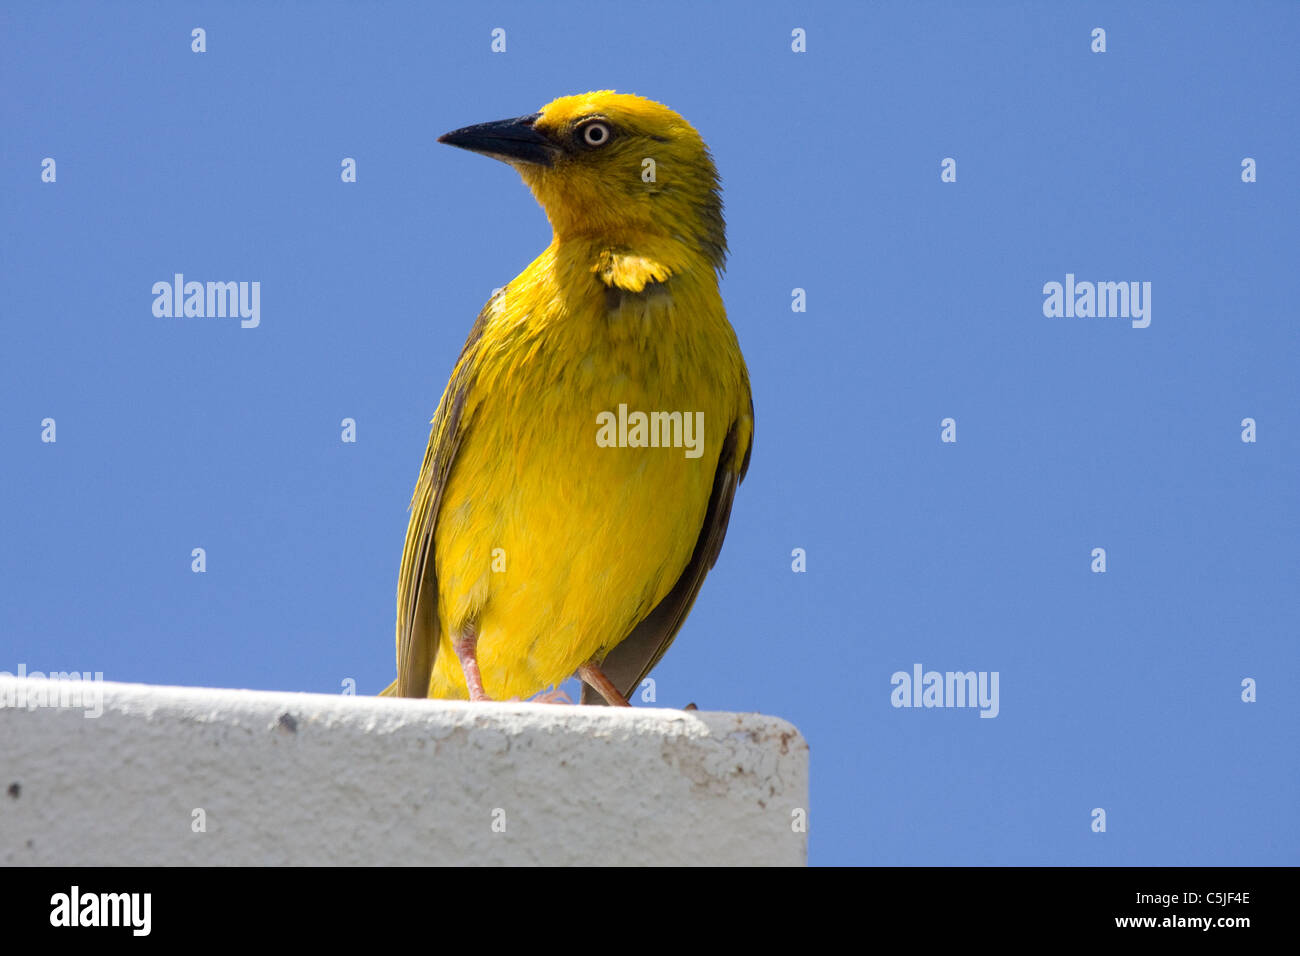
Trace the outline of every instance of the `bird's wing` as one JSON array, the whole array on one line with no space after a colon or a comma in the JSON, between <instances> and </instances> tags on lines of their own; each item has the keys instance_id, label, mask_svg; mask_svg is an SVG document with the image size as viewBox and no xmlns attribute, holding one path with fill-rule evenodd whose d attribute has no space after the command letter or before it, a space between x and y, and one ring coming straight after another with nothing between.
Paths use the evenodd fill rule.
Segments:
<instances>
[{"instance_id":1,"label":"bird's wing","mask_svg":"<svg viewBox=\"0 0 1300 956\"><path fill-rule=\"evenodd\" d=\"M600 668L624 697L628 697L663 656L679 631L697 596L707 572L712 568L720 552L727 528L736 488L746 475L752 449L752 431L742 456L737 446L740 440L737 424L733 423L724 440L706 513L692 556L676 584L652 611L619 643L604 658ZM605 700L589 685L583 684L581 700L582 704L606 704ZM752 422L753 410L751 398L749 415Z\"/></svg>"},{"instance_id":2,"label":"bird's wing","mask_svg":"<svg viewBox=\"0 0 1300 956\"><path fill-rule=\"evenodd\" d=\"M434 535L441 499L467 423L464 419L466 397L472 385L473 353L503 292L497 292L481 310L458 359L434 417L428 446L410 506L411 512L399 575L397 602L397 680L393 688L398 696L426 698L440 637L437 608L438 595Z\"/></svg>"}]
</instances>

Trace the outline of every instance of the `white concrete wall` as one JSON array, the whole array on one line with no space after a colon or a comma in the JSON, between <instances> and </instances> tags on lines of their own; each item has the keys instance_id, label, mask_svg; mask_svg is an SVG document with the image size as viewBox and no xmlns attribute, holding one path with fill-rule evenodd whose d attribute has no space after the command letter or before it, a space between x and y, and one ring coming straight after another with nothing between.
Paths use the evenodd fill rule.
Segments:
<instances>
[{"instance_id":1,"label":"white concrete wall","mask_svg":"<svg viewBox=\"0 0 1300 956\"><path fill-rule=\"evenodd\" d=\"M0 865L411 864L804 864L808 799L808 748L798 731L785 721L763 715L530 704L479 704L101 683L103 715L89 718L81 706L29 706L77 688L77 682L0 677ZM200 810L207 832L195 832Z\"/></svg>"}]
</instances>

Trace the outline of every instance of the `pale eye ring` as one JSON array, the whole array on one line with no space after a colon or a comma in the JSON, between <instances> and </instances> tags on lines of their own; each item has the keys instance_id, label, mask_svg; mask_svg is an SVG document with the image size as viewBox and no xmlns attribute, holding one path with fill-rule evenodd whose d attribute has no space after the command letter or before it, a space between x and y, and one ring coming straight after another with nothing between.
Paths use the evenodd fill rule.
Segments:
<instances>
[{"instance_id":1,"label":"pale eye ring","mask_svg":"<svg viewBox=\"0 0 1300 956\"><path fill-rule=\"evenodd\" d=\"M584 144L589 147L602 147L611 139L612 131L608 124L600 121L593 121L582 127L580 135Z\"/></svg>"}]
</instances>

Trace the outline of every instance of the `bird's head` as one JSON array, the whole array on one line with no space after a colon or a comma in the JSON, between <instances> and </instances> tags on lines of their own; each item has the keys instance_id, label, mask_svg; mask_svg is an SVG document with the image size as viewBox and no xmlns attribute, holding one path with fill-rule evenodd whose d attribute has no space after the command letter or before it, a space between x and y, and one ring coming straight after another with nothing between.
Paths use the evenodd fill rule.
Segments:
<instances>
[{"instance_id":1,"label":"bird's head","mask_svg":"<svg viewBox=\"0 0 1300 956\"><path fill-rule=\"evenodd\" d=\"M721 271L726 257L725 234L717 174L708 149L696 130L673 110L641 96L601 91L557 98L532 115L466 127L441 136L438 141L478 152L509 163L518 171L544 209L558 239L587 238L633 250L645 243L678 243L690 248Z\"/></svg>"}]
</instances>

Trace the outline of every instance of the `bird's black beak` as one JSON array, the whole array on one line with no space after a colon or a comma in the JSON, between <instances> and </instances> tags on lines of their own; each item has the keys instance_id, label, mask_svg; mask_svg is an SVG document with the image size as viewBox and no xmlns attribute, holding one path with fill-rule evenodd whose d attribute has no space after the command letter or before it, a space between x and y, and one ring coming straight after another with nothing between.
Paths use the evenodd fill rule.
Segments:
<instances>
[{"instance_id":1,"label":"bird's black beak","mask_svg":"<svg viewBox=\"0 0 1300 956\"><path fill-rule=\"evenodd\" d=\"M520 161L549 167L558 149L550 139L535 129L534 123L540 117L539 113L510 119L479 124L455 130L439 137L438 142L466 149L508 162Z\"/></svg>"}]
</instances>

